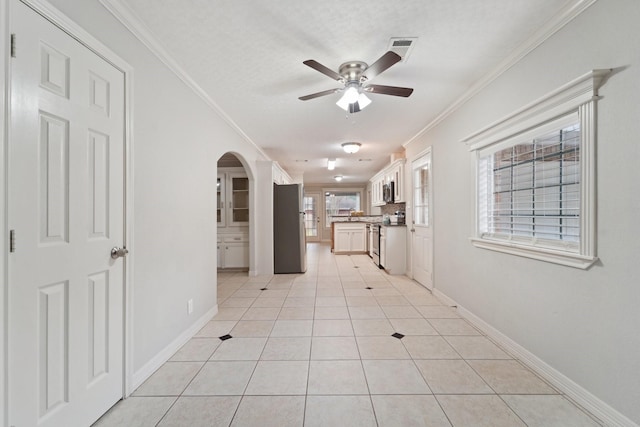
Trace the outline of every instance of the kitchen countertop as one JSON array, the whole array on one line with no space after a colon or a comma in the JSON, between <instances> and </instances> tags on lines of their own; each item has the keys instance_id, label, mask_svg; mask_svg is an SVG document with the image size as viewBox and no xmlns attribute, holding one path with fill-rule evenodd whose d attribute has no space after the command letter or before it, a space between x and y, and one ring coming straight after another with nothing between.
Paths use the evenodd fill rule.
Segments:
<instances>
[{"instance_id":1,"label":"kitchen countertop","mask_svg":"<svg viewBox=\"0 0 640 427\"><path fill-rule=\"evenodd\" d=\"M331 216L331 222L349 222L382 223L382 215L364 215L362 216Z\"/></svg>"},{"instance_id":2,"label":"kitchen countertop","mask_svg":"<svg viewBox=\"0 0 640 427\"><path fill-rule=\"evenodd\" d=\"M405 227L407 224L390 223L392 224L384 224L382 220L382 215L372 215L368 216L353 216L355 217L347 216L331 216L331 223L358 222L374 224L378 224L383 226L400 227Z\"/></svg>"}]
</instances>

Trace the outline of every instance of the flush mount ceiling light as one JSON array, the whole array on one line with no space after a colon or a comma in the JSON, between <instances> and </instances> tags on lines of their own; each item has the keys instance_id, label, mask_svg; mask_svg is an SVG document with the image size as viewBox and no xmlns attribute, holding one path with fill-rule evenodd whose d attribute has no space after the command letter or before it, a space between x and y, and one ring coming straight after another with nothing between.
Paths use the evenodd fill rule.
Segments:
<instances>
[{"instance_id":1,"label":"flush mount ceiling light","mask_svg":"<svg viewBox=\"0 0 640 427\"><path fill-rule=\"evenodd\" d=\"M335 168L336 160L334 159L328 159L328 161L327 166L328 170L334 170Z\"/></svg>"},{"instance_id":2,"label":"flush mount ceiling light","mask_svg":"<svg viewBox=\"0 0 640 427\"><path fill-rule=\"evenodd\" d=\"M342 144L342 147L345 152L351 154L358 152L361 146L361 144L356 142L347 142Z\"/></svg>"},{"instance_id":3,"label":"flush mount ceiling light","mask_svg":"<svg viewBox=\"0 0 640 427\"><path fill-rule=\"evenodd\" d=\"M335 176L334 177L335 181L340 182L343 178L343 176L339 175Z\"/></svg>"}]
</instances>

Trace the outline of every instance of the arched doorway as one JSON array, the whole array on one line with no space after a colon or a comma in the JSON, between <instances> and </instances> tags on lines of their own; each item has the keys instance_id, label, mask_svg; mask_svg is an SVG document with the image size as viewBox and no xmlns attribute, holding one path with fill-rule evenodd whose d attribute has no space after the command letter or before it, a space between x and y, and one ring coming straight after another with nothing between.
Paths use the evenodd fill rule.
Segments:
<instances>
[{"instance_id":1,"label":"arched doorway","mask_svg":"<svg viewBox=\"0 0 640 427\"><path fill-rule=\"evenodd\" d=\"M250 228L252 189L252 179L249 172L243 163L241 157L228 151L217 160L217 267L219 272L249 271L250 265Z\"/></svg>"}]
</instances>

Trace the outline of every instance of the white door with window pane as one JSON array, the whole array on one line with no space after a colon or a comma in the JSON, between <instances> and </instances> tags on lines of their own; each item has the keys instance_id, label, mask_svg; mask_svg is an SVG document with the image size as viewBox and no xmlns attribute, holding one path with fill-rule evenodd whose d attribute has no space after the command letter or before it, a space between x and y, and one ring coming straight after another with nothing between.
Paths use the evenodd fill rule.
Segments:
<instances>
[{"instance_id":1,"label":"white door with window pane","mask_svg":"<svg viewBox=\"0 0 640 427\"><path fill-rule=\"evenodd\" d=\"M430 150L412 163L412 167L413 217L411 231L412 241L412 269L413 279L429 289L433 289L433 233L431 216L432 206L431 151Z\"/></svg>"},{"instance_id":2,"label":"white door with window pane","mask_svg":"<svg viewBox=\"0 0 640 427\"><path fill-rule=\"evenodd\" d=\"M319 232L320 228L320 194L306 194L304 198L305 226L306 238L308 242L316 242L320 240Z\"/></svg>"}]
</instances>

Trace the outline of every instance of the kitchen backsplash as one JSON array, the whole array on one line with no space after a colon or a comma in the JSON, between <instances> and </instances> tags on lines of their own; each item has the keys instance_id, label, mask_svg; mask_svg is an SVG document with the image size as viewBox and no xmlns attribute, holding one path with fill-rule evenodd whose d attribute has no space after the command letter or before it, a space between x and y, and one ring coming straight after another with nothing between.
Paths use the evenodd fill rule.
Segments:
<instances>
[{"instance_id":1,"label":"kitchen backsplash","mask_svg":"<svg viewBox=\"0 0 640 427\"><path fill-rule=\"evenodd\" d=\"M405 203L388 203L386 204L381 206L381 214L395 215L395 212L401 210L401 211L405 211Z\"/></svg>"}]
</instances>

